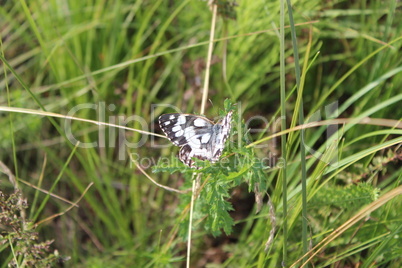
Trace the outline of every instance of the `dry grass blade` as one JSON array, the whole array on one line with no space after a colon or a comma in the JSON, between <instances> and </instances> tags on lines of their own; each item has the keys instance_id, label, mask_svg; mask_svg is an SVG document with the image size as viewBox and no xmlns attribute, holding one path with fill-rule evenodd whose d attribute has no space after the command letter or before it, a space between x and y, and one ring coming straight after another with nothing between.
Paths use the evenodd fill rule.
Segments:
<instances>
[{"instance_id":1,"label":"dry grass blade","mask_svg":"<svg viewBox=\"0 0 402 268\"><path fill-rule=\"evenodd\" d=\"M109 123L92 120L69 116L58 114L55 113L42 111L29 109L0 106L0 111L14 112L28 114L29 114L52 117L57 118L61 118L69 120L73 120L78 121L85 122L101 126L106 126L118 128L132 131L147 135L151 135L162 138L167 138L163 135L162 135L146 131L136 129L123 126Z\"/></svg>"},{"instance_id":2,"label":"dry grass blade","mask_svg":"<svg viewBox=\"0 0 402 268\"><path fill-rule=\"evenodd\" d=\"M248 148L254 146L263 142L282 135L295 131L319 126L330 125L353 124L372 125L388 127L402 129L402 121L400 120L387 119L377 118L372 118L367 117L363 118L342 118L326 120L312 122L297 126L293 128L286 129L285 131L278 132L255 142L251 143L246 146Z\"/></svg>"},{"instance_id":3,"label":"dry grass blade","mask_svg":"<svg viewBox=\"0 0 402 268\"><path fill-rule=\"evenodd\" d=\"M78 205L77 205L81 200L89 189L94 183L92 181L86 188L82 194L76 202L75 202L69 207L64 211L53 215L35 224L35 226L37 226L47 221L52 220L52 219L65 214L66 213L74 207L78 207Z\"/></svg>"},{"instance_id":4,"label":"dry grass blade","mask_svg":"<svg viewBox=\"0 0 402 268\"><path fill-rule=\"evenodd\" d=\"M183 194L187 192L188 192L188 190L184 190L184 191L173 188L160 184L157 182L142 169L138 162L134 160L130 153L130 158L131 160L141 172L142 173L153 183L159 187L165 189L165 190L178 193Z\"/></svg>"},{"instance_id":5,"label":"dry grass blade","mask_svg":"<svg viewBox=\"0 0 402 268\"><path fill-rule=\"evenodd\" d=\"M48 191L34 185L24 180L20 179L17 181L24 183L24 184L29 186L43 193L50 195L52 197L60 200L74 206L79 207L76 203L68 200L62 197L55 194L51 193Z\"/></svg>"}]
</instances>

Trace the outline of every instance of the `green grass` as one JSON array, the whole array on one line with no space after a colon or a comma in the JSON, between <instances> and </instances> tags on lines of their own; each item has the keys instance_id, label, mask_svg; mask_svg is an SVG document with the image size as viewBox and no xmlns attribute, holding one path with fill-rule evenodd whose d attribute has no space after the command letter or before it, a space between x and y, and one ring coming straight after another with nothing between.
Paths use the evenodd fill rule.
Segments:
<instances>
[{"instance_id":1,"label":"green grass","mask_svg":"<svg viewBox=\"0 0 402 268\"><path fill-rule=\"evenodd\" d=\"M29 264L29 248L38 245L43 263L61 256L69 256L66 267L184 267L189 256L192 266L247 267L279 267L284 261L287 266L299 267L307 259L310 267L340 267L358 265L365 267L401 267L401 170L402 38L401 4L397 1L294 1L291 15L287 9L288 2L238 1L235 21L218 15L215 29L213 54L209 74L208 100L204 112L211 119L230 109L235 109L232 135L224 154L225 164L219 169L205 167L195 192L191 192L193 172L177 162L177 147L167 146L170 142L151 133L161 134L157 121L159 115L173 111L162 104L174 105L186 113L199 113L202 105L212 14L205 1L66 1L6 1L0 8L1 65L0 72L0 180L5 199L1 201L2 215L1 226L0 268L13 260L20 268ZM170 191L155 184L130 160L130 156L159 184L186 191L182 193ZM186 255L190 211L192 211L190 255ZM300 129L299 124L327 120L321 124ZM94 148L83 148L89 142L98 142ZM46 254L46 240L54 240ZM251 162L265 158L264 165ZM281 147L280 134L287 134ZM27 198L28 207L18 204ZM38 232L37 239L32 241L33 231ZM196 198L192 209L190 205L193 194ZM144 140L138 148L131 145ZM162 159L168 159L170 164L163 165ZM115 126L124 123L129 129Z\"/></svg>"}]
</instances>

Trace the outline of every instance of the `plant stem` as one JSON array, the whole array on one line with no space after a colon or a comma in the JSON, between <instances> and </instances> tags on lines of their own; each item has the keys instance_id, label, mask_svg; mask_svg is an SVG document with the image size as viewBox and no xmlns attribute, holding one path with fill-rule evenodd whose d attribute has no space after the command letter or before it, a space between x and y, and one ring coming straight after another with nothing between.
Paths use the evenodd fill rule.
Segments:
<instances>
[{"instance_id":1,"label":"plant stem","mask_svg":"<svg viewBox=\"0 0 402 268\"><path fill-rule=\"evenodd\" d=\"M280 5L280 92L281 114L281 129L282 131L286 130L286 117L285 102L286 98L285 85L285 55L284 32L284 17L285 1L281 0ZM281 152L283 160L284 165L281 172L282 178L283 194L282 192L283 204L283 257L282 266L286 267L287 257L287 190L286 167L286 135L284 134L281 139Z\"/></svg>"}]
</instances>

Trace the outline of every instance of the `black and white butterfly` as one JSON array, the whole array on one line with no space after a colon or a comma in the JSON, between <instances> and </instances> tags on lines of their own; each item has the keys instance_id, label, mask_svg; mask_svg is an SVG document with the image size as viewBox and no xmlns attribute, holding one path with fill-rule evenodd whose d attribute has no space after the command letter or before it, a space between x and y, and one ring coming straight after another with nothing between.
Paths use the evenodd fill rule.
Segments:
<instances>
[{"instance_id":1,"label":"black and white butterfly","mask_svg":"<svg viewBox=\"0 0 402 268\"><path fill-rule=\"evenodd\" d=\"M169 114L164 114L159 117L159 125L163 131L173 144L180 147L179 158L182 162L190 167L197 168L194 164L193 157L203 160L207 160L213 163L218 161L222 153L226 141L230 133L232 116L233 111L230 111L223 119L222 121L216 124L204 117L190 114L173 113Z\"/></svg>"}]
</instances>

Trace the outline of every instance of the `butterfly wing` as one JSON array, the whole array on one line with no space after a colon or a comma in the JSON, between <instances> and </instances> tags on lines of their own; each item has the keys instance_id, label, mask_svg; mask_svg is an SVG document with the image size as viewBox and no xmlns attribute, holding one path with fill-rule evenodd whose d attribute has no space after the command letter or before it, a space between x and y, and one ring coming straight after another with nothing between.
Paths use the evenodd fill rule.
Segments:
<instances>
[{"instance_id":1,"label":"butterfly wing","mask_svg":"<svg viewBox=\"0 0 402 268\"><path fill-rule=\"evenodd\" d=\"M225 144L226 141L230 134L233 111L230 111L224 118L222 121L214 126L214 133L213 138L214 136L213 142L211 147L212 155L211 162L215 162L219 160L219 159L222 154Z\"/></svg>"},{"instance_id":2,"label":"butterfly wing","mask_svg":"<svg viewBox=\"0 0 402 268\"><path fill-rule=\"evenodd\" d=\"M191 158L195 157L204 160L208 160L215 163L223 152L224 144L230 132L230 126L232 115L230 111L221 123L214 125L211 121L204 117L193 115L176 113L160 115L159 123L163 131L172 142L174 144L181 147L179 154L179 159L185 164L191 167L194 167L194 162Z\"/></svg>"},{"instance_id":3,"label":"butterfly wing","mask_svg":"<svg viewBox=\"0 0 402 268\"><path fill-rule=\"evenodd\" d=\"M185 126L187 121L186 116L183 115L178 113L173 113L171 114L164 114L159 117L159 124L162 130L172 143L176 145L177 146L182 146L188 143L184 135Z\"/></svg>"},{"instance_id":4,"label":"butterfly wing","mask_svg":"<svg viewBox=\"0 0 402 268\"><path fill-rule=\"evenodd\" d=\"M201 136L201 145L198 147L193 147L188 144L182 147L179 153L179 157L182 162L191 167L197 168L194 164L194 160L191 158L195 157L201 160L207 160L213 163L218 161L223 151L225 143L230 133L232 116L233 112L231 110L221 122L212 126L208 131Z\"/></svg>"}]
</instances>

